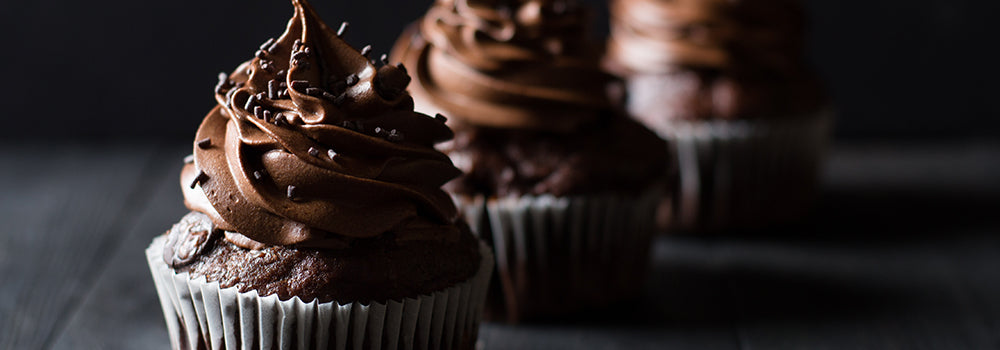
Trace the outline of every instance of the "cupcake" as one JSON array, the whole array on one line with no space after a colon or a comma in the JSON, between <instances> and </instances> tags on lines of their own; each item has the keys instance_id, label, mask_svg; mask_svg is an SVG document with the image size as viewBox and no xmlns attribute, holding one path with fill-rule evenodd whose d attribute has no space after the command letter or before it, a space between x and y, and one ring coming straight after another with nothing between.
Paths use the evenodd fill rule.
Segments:
<instances>
[{"instance_id":1,"label":"cupcake","mask_svg":"<svg viewBox=\"0 0 1000 350\"><path fill-rule=\"evenodd\" d=\"M423 18L406 30L393 49L392 58L403 61L415 78L409 89L419 111L446 116L456 135L454 141L443 148L466 174L446 185L474 231L495 248L498 277L487 306L489 318L511 322L554 318L604 307L631 297L640 289L648 261L650 240L655 229L654 212L664 190L662 179L667 167L667 145L651 131L626 117L607 92L617 80L600 69L600 50L586 38L587 12L572 1L495 2L468 0L438 0Z\"/></svg>"},{"instance_id":2,"label":"cupcake","mask_svg":"<svg viewBox=\"0 0 1000 350\"><path fill-rule=\"evenodd\" d=\"M240 65L232 74L222 74L215 92L218 105L207 115L198 129L192 153L180 174L188 214L164 235L154 239L146 252L174 349L397 349L473 349L493 264L492 252L473 235L442 186L460 173L446 156L433 146L454 136L443 121L413 111L412 99L404 90L410 79L402 67L374 64L327 27L304 0L293 0L295 12L283 35L264 43L253 59Z\"/></svg>"},{"instance_id":3,"label":"cupcake","mask_svg":"<svg viewBox=\"0 0 1000 350\"><path fill-rule=\"evenodd\" d=\"M608 43L606 67L626 78L629 113L669 141L672 159L678 165L677 188L670 200L668 223L675 229L702 231L747 228L763 228L794 221L805 215L817 191L819 166L828 138L831 115L816 78L805 62L803 50L803 13L797 0L692 0L676 1L654 0L613 0L611 4L611 36Z\"/></svg>"}]
</instances>

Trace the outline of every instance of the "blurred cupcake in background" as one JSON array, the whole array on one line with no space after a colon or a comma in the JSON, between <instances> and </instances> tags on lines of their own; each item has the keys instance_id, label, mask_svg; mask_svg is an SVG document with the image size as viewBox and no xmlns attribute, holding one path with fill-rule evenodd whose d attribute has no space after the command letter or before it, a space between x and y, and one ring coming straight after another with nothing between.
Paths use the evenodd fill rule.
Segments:
<instances>
[{"instance_id":1,"label":"blurred cupcake in background","mask_svg":"<svg viewBox=\"0 0 1000 350\"><path fill-rule=\"evenodd\" d=\"M474 236L441 186L460 173L446 155L434 149L434 144L451 138L453 134L442 121L414 112L412 100L404 91L409 79L401 68L390 65L376 66L323 23L305 0L292 0L296 11L283 36L266 41L254 56L230 74L221 74L215 95L218 105L204 118L193 144L193 154L180 172L185 204L192 211L163 236L155 238L146 252L174 349L474 349L494 259L489 248Z\"/></svg>"},{"instance_id":2,"label":"blurred cupcake in background","mask_svg":"<svg viewBox=\"0 0 1000 350\"><path fill-rule=\"evenodd\" d=\"M419 112L445 115L457 136L445 149L465 175L446 185L475 232L495 247L499 282L492 293L493 318L512 322L552 317L599 308L635 295L641 285L647 267L656 206L664 194L663 180L668 163L666 142L624 114L607 93L618 80L600 69L600 49L587 36L588 13L574 1L517 1L441 0L403 34L392 51L393 59L402 61L415 79L409 88Z\"/></svg>"},{"instance_id":3,"label":"blurred cupcake in background","mask_svg":"<svg viewBox=\"0 0 1000 350\"><path fill-rule=\"evenodd\" d=\"M803 11L797 0L614 0L610 2L611 30L605 63L609 70L624 77L627 82L627 106L629 113L669 142L672 160L677 163L676 190L671 197L663 221L673 229L701 231L743 228L762 228L796 221L806 215L817 193L819 169L828 140L832 116L817 78L805 62L803 44Z\"/></svg>"}]
</instances>

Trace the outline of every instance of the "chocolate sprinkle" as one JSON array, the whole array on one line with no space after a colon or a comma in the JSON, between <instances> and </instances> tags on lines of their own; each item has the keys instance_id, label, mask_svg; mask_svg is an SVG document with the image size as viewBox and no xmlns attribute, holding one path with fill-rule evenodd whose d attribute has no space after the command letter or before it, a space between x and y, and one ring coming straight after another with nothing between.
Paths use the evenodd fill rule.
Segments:
<instances>
[{"instance_id":1,"label":"chocolate sprinkle","mask_svg":"<svg viewBox=\"0 0 1000 350\"><path fill-rule=\"evenodd\" d=\"M336 156L337 153L332 149L330 149L327 151L327 155L332 159Z\"/></svg>"},{"instance_id":2,"label":"chocolate sprinkle","mask_svg":"<svg viewBox=\"0 0 1000 350\"><path fill-rule=\"evenodd\" d=\"M309 87L309 82L305 80L296 80L291 82L291 88L295 90L303 90Z\"/></svg>"},{"instance_id":3,"label":"chocolate sprinkle","mask_svg":"<svg viewBox=\"0 0 1000 350\"><path fill-rule=\"evenodd\" d=\"M375 134L379 136L383 136L388 134L388 131L380 127L376 127L375 130Z\"/></svg>"},{"instance_id":4,"label":"chocolate sprinkle","mask_svg":"<svg viewBox=\"0 0 1000 350\"><path fill-rule=\"evenodd\" d=\"M386 54L382 54L380 57L380 61L382 64L383 65L387 65L388 63L388 55Z\"/></svg>"},{"instance_id":5,"label":"chocolate sprinkle","mask_svg":"<svg viewBox=\"0 0 1000 350\"><path fill-rule=\"evenodd\" d=\"M434 117L434 119L439 121L443 123L446 122L447 122L447 118L443 115L441 113L437 113Z\"/></svg>"},{"instance_id":6,"label":"chocolate sprinkle","mask_svg":"<svg viewBox=\"0 0 1000 350\"><path fill-rule=\"evenodd\" d=\"M275 42L275 40L272 36L272 38L270 38L259 47L262 50L268 50L268 51L272 48L272 44L276 43Z\"/></svg>"},{"instance_id":7,"label":"chocolate sprinkle","mask_svg":"<svg viewBox=\"0 0 1000 350\"><path fill-rule=\"evenodd\" d=\"M202 149L207 149L211 147L211 139L209 138L205 138L198 141L197 142L197 146Z\"/></svg>"},{"instance_id":8,"label":"chocolate sprinkle","mask_svg":"<svg viewBox=\"0 0 1000 350\"><path fill-rule=\"evenodd\" d=\"M225 90L229 85L230 87L231 83L228 79L228 75L224 72L220 72L218 75L218 83L215 88L215 92L220 95L224 89Z\"/></svg>"},{"instance_id":9,"label":"chocolate sprinkle","mask_svg":"<svg viewBox=\"0 0 1000 350\"><path fill-rule=\"evenodd\" d=\"M258 180L261 180L264 176L264 172L262 171L254 171L253 174L254 178Z\"/></svg>"},{"instance_id":10,"label":"chocolate sprinkle","mask_svg":"<svg viewBox=\"0 0 1000 350\"><path fill-rule=\"evenodd\" d=\"M264 110L262 114L263 114L262 117L266 122L270 122L272 116L272 112L269 110Z\"/></svg>"},{"instance_id":11,"label":"chocolate sprinkle","mask_svg":"<svg viewBox=\"0 0 1000 350\"><path fill-rule=\"evenodd\" d=\"M400 142L403 140L403 136L401 132L399 132L395 129L391 129L386 137L387 140L391 142Z\"/></svg>"},{"instance_id":12,"label":"chocolate sprinkle","mask_svg":"<svg viewBox=\"0 0 1000 350\"><path fill-rule=\"evenodd\" d=\"M287 187L286 194L289 199L295 200L296 198L296 188L294 185L290 185Z\"/></svg>"},{"instance_id":13,"label":"chocolate sprinkle","mask_svg":"<svg viewBox=\"0 0 1000 350\"><path fill-rule=\"evenodd\" d=\"M255 52L255 56L258 58L263 59L266 57L267 53L267 51L263 50L258 50Z\"/></svg>"},{"instance_id":14,"label":"chocolate sprinkle","mask_svg":"<svg viewBox=\"0 0 1000 350\"><path fill-rule=\"evenodd\" d=\"M184 157L183 162L186 164L190 164L194 162L194 156L195 155L191 154Z\"/></svg>"},{"instance_id":15,"label":"chocolate sprinkle","mask_svg":"<svg viewBox=\"0 0 1000 350\"><path fill-rule=\"evenodd\" d=\"M360 51L360 53L361 55L366 57L366 59L370 55L372 50L372 46L370 45L365 45Z\"/></svg>"},{"instance_id":16,"label":"chocolate sprinkle","mask_svg":"<svg viewBox=\"0 0 1000 350\"><path fill-rule=\"evenodd\" d=\"M323 90L318 88L310 87L305 89L306 94L310 95L311 96L321 96L323 92Z\"/></svg>"},{"instance_id":17,"label":"chocolate sprinkle","mask_svg":"<svg viewBox=\"0 0 1000 350\"><path fill-rule=\"evenodd\" d=\"M342 37L344 33L345 33L349 26L349 23L347 22L342 22L336 33L336 34L338 37Z\"/></svg>"},{"instance_id":18,"label":"chocolate sprinkle","mask_svg":"<svg viewBox=\"0 0 1000 350\"><path fill-rule=\"evenodd\" d=\"M363 132L364 128L363 123L360 121L354 121L346 120L341 123L342 127L350 130L359 132Z\"/></svg>"},{"instance_id":19,"label":"chocolate sprinkle","mask_svg":"<svg viewBox=\"0 0 1000 350\"><path fill-rule=\"evenodd\" d=\"M323 98L332 102L335 102L337 96L331 93L324 91L323 90L322 95Z\"/></svg>"},{"instance_id":20,"label":"chocolate sprinkle","mask_svg":"<svg viewBox=\"0 0 1000 350\"><path fill-rule=\"evenodd\" d=\"M305 62L301 57L297 58L293 58L290 63L295 66L300 67L303 69L307 69L309 68L309 64L306 60ZM298 52L302 54L302 51Z\"/></svg>"},{"instance_id":21,"label":"chocolate sprinkle","mask_svg":"<svg viewBox=\"0 0 1000 350\"><path fill-rule=\"evenodd\" d=\"M401 63L394 66L383 66L377 70L374 82L375 91L382 97L386 99L391 100L398 98L412 79L406 73L405 69Z\"/></svg>"},{"instance_id":22,"label":"chocolate sprinkle","mask_svg":"<svg viewBox=\"0 0 1000 350\"><path fill-rule=\"evenodd\" d=\"M352 74L347 77L345 83L346 81L347 86L353 86L359 82L359 78L357 74Z\"/></svg>"},{"instance_id":23,"label":"chocolate sprinkle","mask_svg":"<svg viewBox=\"0 0 1000 350\"><path fill-rule=\"evenodd\" d=\"M337 97L333 100L334 104L338 105L338 106L343 104L347 98L347 96L346 94L342 94L337 96L335 96Z\"/></svg>"},{"instance_id":24,"label":"chocolate sprinkle","mask_svg":"<svg viewBox=\"0 0 1000 350\"><path fill-rule=\"evenodd\" d=\"M203 171L199 171L198 175L196 176L190 185L190 189L194 189L197 185L205 183L209 178L209 176Z\"/></svg>"},{"instance_id":25,"label":"chocolate sprinkle","mask_svg":"<svg viewBox=\"0 0 1000 350\"><path fill-rule=\"evenodd\" d=\"M317 149L313 147L308 148L308 152L310 155L315 157L319 155L320 151Z\"/></svg>"},{"instance_id":26,"label":"chocolate sprinkle","mask_svg":"<svg viewBox=\"0 0 1000 350\"><path fill-rule=\"evenodd\" d=\"M277 99L278 95L277 91L278 89L276 80L272 79L272 80L268 81L268 98L271 99Z\"/></svg>"}]
</instances>

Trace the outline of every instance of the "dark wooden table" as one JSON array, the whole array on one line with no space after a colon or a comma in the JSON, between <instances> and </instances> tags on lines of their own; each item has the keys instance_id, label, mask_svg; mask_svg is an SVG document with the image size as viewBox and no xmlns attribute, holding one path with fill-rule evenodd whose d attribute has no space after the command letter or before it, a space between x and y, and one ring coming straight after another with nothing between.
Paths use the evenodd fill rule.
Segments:
<instances>
[{"instance_id":1,"label":"dark wooden table","mask_svg":"<svg viewBox=\"0 0 1000 350\"><path fill-rule=\"evenodd\" d=\"M1000 349L1000 144L985 142L954 142L941 144L847 144L835 148L826 173L826 192L814 218L802 226L756 234L734 233L711 237L662 237L656 243L654 265L644 298L612 310L598 310L565 323L514 326L485 324L479 337L485 349ZM177 177L186 144L166 143L159 145L7 145L0 150L0 349L168 349L167 333L142 251L154 236L161 233L184 214Z\"/></svg>"}]
</instances>

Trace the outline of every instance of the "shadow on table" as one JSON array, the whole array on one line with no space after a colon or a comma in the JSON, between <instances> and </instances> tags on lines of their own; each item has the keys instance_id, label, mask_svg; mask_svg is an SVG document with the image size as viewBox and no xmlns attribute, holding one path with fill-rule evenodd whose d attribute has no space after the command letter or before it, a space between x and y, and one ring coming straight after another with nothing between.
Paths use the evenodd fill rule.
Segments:
<instances>
[{"instance_id":1,"label":"shadow on table","mask_svg":"<svg viewBox=\"0 0 1000 350\"><path fill-rule=\"evenodd\" d=\"M666 237L657 242L657 254L648 287L643 298L602 310L593 310L566 318L561 324L605 326L668 327L679 329L733 327L736 323L807 320L812 321L866 319L897 315L910 309L932 307L927 298L946 292L934 290L948 287L894 276L894 271L880 271L881 251L892 252L910 245L930 246L997 228L996 209L1000 194L889 190L868 190L828 192L812 218L806 223L771 231L735 232L706 236ZM836 252L830 256L809 256L817 251ZM855 259L851 264L837 258Z\"/></svg>"},{"instance_id":2,"label":"shadow on table","mask_svg":"<svg viewBox=\"0 0 1000 350\"><path fill-rule=\"evenodd\" d=\"M747 269L730 266L719 268L706 265L694 266L686 263L680 266L664 266L656 271L645 294L638 299L600 310L593 310L555 322L580 326L610 326L669 327L673 329L685 329L730 328L738 323L806 320L843 320L877 317L904 309L918 301L909 299L904 291L859 281L805 274L762 269Z\"/></svg>"},{"instance_id":3,"label":"shadow on table","mask_svg":"<svg viewBox=\"0 0 1000 350\"><path fill-rule=\"evenodd\" d=\"M901 241L950 239L956 234L975 233L977 228L983 229L1000 227L1000 219L996 214L1000 208L1000 193L935 189L884 188L863 188L832 190L826 192L817 204L810 218L801 223L777 229L722 233L717 238L791 241L816 240L822 241L833 240L854 244L874 244Z\"/></svg>"},{"instance_id":4,"label":"shadow on table","mask_svg":"<svg viewBox=\"0 0 1000 350\"><path fill-rule=\"evenodd\" d=\"M1000 220L996 214L1000 208L1000 193L988 192L931 190L882 189L877 191L841 191L828 193L818 207L815 223L826 225L832 229L817 227L817 231L827 234L845 233L849 236L879 240L884 239L892 240L896 238L909 239L915 238L926 239L948 238L950 234L981 229L998 228Z\"/></svg>"}]
</instances>

